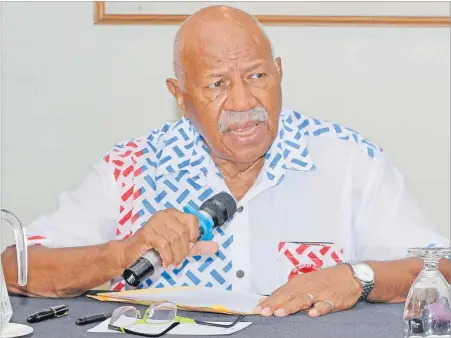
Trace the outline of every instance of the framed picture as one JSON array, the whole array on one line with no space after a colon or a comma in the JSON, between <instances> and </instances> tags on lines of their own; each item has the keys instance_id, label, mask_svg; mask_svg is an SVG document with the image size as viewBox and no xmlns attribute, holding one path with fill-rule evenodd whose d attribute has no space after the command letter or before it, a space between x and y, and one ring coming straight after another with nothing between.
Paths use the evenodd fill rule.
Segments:
<instances>
[{"instance_id":1,"label":"framed picture","mask_svg":"<svg viewBox=\"0 0 451 338\"><path fill-rule=\"evenodd\" d=\"M262 24L271 25L333 25L337 26L348 25L384 25L407 26L450 26L450 2L368 2L364 1L354 2L299 1L295 2L285 1L230 1L226 2L212 1L149 1L144 2L134 1L104 1L95 3L95 24L132 24L178 25L189 15L202 8L212 5L227 5L241 9L255 16Z\"/></svg>"}]
</instances>

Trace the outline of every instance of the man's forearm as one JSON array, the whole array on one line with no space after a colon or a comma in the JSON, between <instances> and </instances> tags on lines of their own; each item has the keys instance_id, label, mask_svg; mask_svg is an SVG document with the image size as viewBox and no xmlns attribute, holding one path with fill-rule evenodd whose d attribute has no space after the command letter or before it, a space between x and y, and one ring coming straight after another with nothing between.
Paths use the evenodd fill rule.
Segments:
<instances>
[{"instance_id":1,"label":"man's forearm","mask_svg":"<svg viewBox=\"0 0 451 338\"><path fill-rule=\"evenodd\" d=\"M96 287L121 274L123 270L121 259L121 253L122 247L120 241L113 241L106 244L94 246L84 247L53 249L38 246L28 247L28 284L21 288L17 283L17 274L16 251L14 247L8 248L2 255L2 263L8 290L14 293L38 297L71 297L79 295L92 288Z\"/></svg>"},{"instance_id":2,"label":"man's forearm","mask_svg":"<svg viewBox=\"0 0 451 338\"><path fill-rule=\"evenodd\" d=\"M388 262L367 262L373 269L375 273L375 286L368 298L369 301L395 303L404 302L411 287L415 279L421 271L423 267L423 260L420 258L409 258L407 259L399 260ZM439 266L440 271L447 281L450 282L451 276L451 261L447 259L441 259Z\"/></svg>"}]
</instances>

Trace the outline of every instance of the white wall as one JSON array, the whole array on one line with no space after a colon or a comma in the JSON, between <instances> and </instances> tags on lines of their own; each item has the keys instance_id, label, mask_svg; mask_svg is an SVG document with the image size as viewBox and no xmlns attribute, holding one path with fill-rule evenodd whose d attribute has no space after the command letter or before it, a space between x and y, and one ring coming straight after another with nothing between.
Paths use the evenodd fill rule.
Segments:
<instances>
[{"instance_id":1,"label":"white wall","mask_svg":"<svg viewBox=\"0 0 451 338\"><path fill-rule=\"evenodd\" d=\"M93 26L93 4L89 2L9 2L2 4L2 187L2 207L10 208L28 223L41 213L53 211L57 197L62 190L74 188L100 158L117 141L142 134L166 121L177 117L176 106L165 85L166 76L171 76L172 41L177 26ZM406 176L410 189L444 234L449 235L450 175L450 64L450 32L447 28L307 27L268 27L267 31L284 63L284 103L307 114L339 122L358 130L385 149ZM2 228L3 244L10 240L10 230Z\"/></svg>"}]
</instances>

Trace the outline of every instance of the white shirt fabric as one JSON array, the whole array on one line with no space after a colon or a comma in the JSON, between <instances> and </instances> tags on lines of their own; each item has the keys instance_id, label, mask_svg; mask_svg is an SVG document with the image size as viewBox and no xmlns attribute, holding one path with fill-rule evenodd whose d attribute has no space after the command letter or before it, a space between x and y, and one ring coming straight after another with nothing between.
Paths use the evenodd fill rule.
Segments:
<instances>
[{"instance_id":1,"label":"white shirt fabric","mask_svg":"<svg viewBox=\"0 0 451 338\"><path fill-rule=\"evenodd\" d=\"M293 110L284 110L281 114L278 135L265 157L265 163L255 184L238 204L243 210L237 213L230 224L214 231L214 239L221 245L218 254L205 257L188 257L181 267L164 271L161 276L148 278L138 288L192 285L214 286L236 291L268 294L304 268L323 268L344 261L391 260L407 257L409 247L424 247L433 245L449 247L451 241L439 234L408 194L402 174L389 163L383 151L356 132L336 124L307 117ZM56 247L90 246L128 237L141 227L156 211L171 207L181 210L187 203L196 208L206 199L221 191L230 192L210 156L201 138L188 119L183 118L177 122L167 124L146 136L118 144L99 162L77 190L61 194L58 209L52 214L40 217L27 228L29 244ZM112 281L112 290L130 289L119 276Z\"/></svg>"}]
</instances>

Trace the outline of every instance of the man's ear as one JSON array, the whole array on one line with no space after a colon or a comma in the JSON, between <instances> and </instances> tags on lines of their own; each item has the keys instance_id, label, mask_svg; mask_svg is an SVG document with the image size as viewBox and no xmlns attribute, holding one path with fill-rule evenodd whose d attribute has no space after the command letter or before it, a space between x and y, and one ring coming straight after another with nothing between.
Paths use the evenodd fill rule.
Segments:
<instances>
[{"instance_id":1,"label":"man's ear","mask_svg":"<svg viewBox=\"0 0 451 338\"><path fill-rule=\"evenodd\" d=\"M275 60L276 66L278 70L281 80L283 76L283 72L281 58L279 57L278 56Z\"/></svg>"},{"instance_id":2,"label":"man's ear","mask_svg":"<svg viewBox=\"0 0 451 338\"><path fill-rule=\"evenodd\" d=\"M180 83L179 81L174 79L168 78L166 82L167 87L170 92L175 98L180 109L185 110L183 99L183 95L182 91L180 87Z\"/></svg>"}]
</instances>

